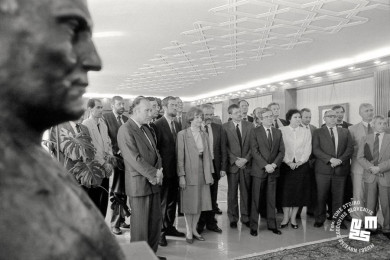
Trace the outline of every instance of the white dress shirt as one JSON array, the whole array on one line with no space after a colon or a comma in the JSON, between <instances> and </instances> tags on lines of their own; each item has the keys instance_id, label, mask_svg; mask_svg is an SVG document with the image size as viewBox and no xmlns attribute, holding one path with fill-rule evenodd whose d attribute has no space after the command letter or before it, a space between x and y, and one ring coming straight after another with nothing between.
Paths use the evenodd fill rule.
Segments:
<instances>
[{"instance_id":1,"label":"white dress shirt","mask_svg":"<svg viewBox=\"0 0 390 260\"><path fill-rule=\"evenodd\" d=\"M335 139L335 150L337 156L338 148L338 133L337 126L331 127L329 127L327 126L330 136L331 134L330 128L332 128Z\"/></svg>"},{"instance_id":2,"label":"white dress shirt","mask_svg":"<svg viewBox=\"0 0 390 260\"><path fill-rule=\"evenodd\" d=\"M177 133L176 129L175 128L175 123L173 123L173 128L175 129L172 129L172 122L174 122L174 120L170 120L168 117L164 116L167 121L169 126L171 130L171 132Z\"/></svg>"},{"instance_id":3,"label":"white dress shirt","mask_svg":"<svg viewBox=\"0 0 390 260\"><path fill-rule=\"evenodd\" d=\"M192 133L195 140L196 146L199 152L199 153L203 153L204 150L202 138L200 131L200 129L199 127L193 128L195 127L190 127Z\"/></svg>"},{"instance_id":4,"label":"white dress shirt","mask_svg":"<svg viewBox=\"0 0 390 260\"><path fill-rule=\"evenodd\" d=\"M234 127L237 128L237 124L240 131L241 136L242 138L242 121L241 121L238 123L237 123L233 121Z\"/></svg>"},{"instance_id":5,"label":"white dress shirt","mask_svg":"<svg viewBox=\"0 0 390 260\"><path fill-rule=\"evenodd\" d=\"M272 141L273 139L272 132L272 128L271 127L269 128L267 128L263 125L262 125L265 130L267 138L268 138L268 134L271 134ZM271 131L268 132L267 130L269 129Z\"/></svg>"},{"instance_id":6,"label":"white dress shirt","mask_svg":"<svg viewBox=\"0 0 390 260\"><path fill-rule=\"evenodd\" d=\"M285 148L285 155L283 161L286 163L292 162L295 158L295 162L299 162L306 163L309 159L312 150L311 139L311 134L305 127L300 127L294 128L290 126L286 126L280 128L282 135Z\"/></svg>"}]
</instances>

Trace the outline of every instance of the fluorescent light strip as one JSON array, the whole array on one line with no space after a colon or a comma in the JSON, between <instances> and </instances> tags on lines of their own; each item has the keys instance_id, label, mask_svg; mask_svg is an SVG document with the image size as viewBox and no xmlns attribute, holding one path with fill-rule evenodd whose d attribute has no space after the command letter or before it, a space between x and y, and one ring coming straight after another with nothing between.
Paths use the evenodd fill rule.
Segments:
<instances>
[{"instance_id":1,"label":"fluorescent light strip","mask_svg":"<svg viewBox=\"0 0 390 260\"><path fill-rule=\"evenodd\" d=\"M232 86L197 96L187 97L181 98L185 101L191 101L203 99L224 94L231 92L235 92L269 84L277 82L286 81L295 78L299 78L305 76L311 75L322 72L327 71L335 70L342 67L345 67L360 63L390 55L390 46L388 46L383 48L363 53L353 57L335 60L299 70L291 71L266 78L253 81L238 85Z\"/></svg>"}]
</instances>

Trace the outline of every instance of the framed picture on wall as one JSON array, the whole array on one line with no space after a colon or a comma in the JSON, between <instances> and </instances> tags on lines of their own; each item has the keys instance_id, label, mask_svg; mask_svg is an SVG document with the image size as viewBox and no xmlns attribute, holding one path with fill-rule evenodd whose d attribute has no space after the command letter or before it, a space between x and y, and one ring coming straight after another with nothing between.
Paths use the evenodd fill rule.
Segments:
<instances>
[{"instance_id":1,"label":"framed picture on wall","mask_svg":"<svg viewBox=\"0 0 390 260\"><path fill-rule=\"evenodd\" d=\"M331 110L334 106L338 105L343 107L345 111L344 118L343 120L347 122L348 122L349 110L349 103L339 103L341 104L336 104L320 106L318 107L319 115L319 126L321 126L325 123L323 119L324 115L327 110Z\"/></svg>"}]
</instances>

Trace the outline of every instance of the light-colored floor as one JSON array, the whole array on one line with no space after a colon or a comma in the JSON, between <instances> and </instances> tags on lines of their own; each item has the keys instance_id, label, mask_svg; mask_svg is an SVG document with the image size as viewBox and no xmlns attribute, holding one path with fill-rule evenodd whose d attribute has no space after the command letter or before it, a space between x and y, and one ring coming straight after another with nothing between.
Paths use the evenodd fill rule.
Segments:
<instances>
[{"instance_id":1,"label":"light-colored floor","mask_svg":"<svg viewBox=\"0 0 390 260\"><path fill-rule=\"evenodd\" d=\"M241 256L278 248L319 240L336 237L335 232L329 231L330 221L325 222L325 225L321 228L313 228L314 219L311 217L306 218L305 212L302 213L302 219L297 221L300 228L296 230L289 227L281 230L283 235L276 235L267 230L266 221L261 219L257 238L249 235L250 229L239 224L237 229L230 228L229 221L226 213L227 211L226 195L227 187L226 177L220 180L219 189L219 206L223 213L222 215L217 215L218 225L223 231L221 235L207 230L202 233L206 241L195 241L191 245L186 243L185 238L167 237L168 243L168 247L159 247L157 255L166 257L170 260L195 259L210 259L214 260L223 259L231 259ZM121 230L125 233L117 237L119 244L130 244L130 234L129 230ZM176 218L176 226L178 230L185 232L185 222L183 217ZM282 219L282 214L277 214L279 225ZM348 234L343 229L342 234Z\"/></svg>"}]
</instances>

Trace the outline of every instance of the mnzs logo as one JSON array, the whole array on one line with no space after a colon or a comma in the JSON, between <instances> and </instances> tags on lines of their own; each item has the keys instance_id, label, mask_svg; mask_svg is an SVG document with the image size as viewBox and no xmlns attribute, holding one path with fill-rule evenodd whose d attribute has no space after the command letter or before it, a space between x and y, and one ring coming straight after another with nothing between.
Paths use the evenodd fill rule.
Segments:
<instances>
[{"instance_id":1,"label":"mnzs logo","mask_svg":"<svg viewBox=\"0 0 390 260\"><path fill-rule=\"evenodd\" d=\"M353 218L351 222L349 237L350 239L363 241L368 242L369 242L370 238L370 231L361 230L361 224L362 220ZM365 219L364 228L367 229L376 229L377 227L377 217L375 216L366 216Z\"/></svg>"}]
</instances>

